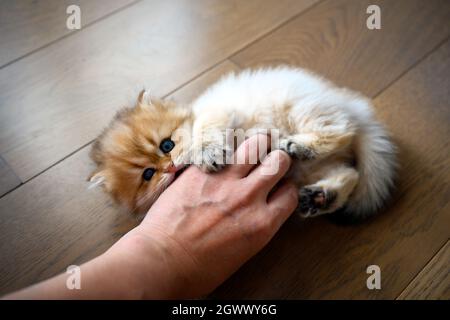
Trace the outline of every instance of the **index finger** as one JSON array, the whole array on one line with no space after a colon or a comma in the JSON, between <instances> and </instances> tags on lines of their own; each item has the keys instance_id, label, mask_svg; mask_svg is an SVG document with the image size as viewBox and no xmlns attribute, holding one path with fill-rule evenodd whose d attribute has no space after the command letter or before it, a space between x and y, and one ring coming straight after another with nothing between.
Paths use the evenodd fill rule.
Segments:
<instances>
[{"instance_id":1,"label":"index finger","mask_svg":"<svg viewBox=\"0 0 450 320\"><path fill-rule=\"evenodd\" d=\"M239 146L234 154L233 160L233 164L225 170L230 174L232 174L241 178L247 176L252 169L257 165L259 161L265 157L270 146L270 137L264 134L258 134L248 138Z\"/></svg>"}]
</instances>

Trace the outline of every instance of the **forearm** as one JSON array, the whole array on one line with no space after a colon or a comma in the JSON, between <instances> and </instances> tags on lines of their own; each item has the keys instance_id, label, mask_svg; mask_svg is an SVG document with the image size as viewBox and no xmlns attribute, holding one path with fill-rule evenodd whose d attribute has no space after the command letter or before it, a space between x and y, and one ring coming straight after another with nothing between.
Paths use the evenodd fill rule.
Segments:
<instances>
[{"instance_id":1,"label":"forearm","mask_svg":"<svg viewBox=\"0 0 450 320\"><path fill-rule=\"evenodd\" d=\"M69 274L62 274L4 297L4 299L130 299L153 298L168 298L174 295L175 290L174 286L175 280L171 279L170 271L166 265L166 258L158 243L149 245L150 240L136 237L133 230L102 255L80 266L80 288L69 289L67 285ZM145 255L140 256L141 242L145 242ZM149 279L152 287L145 287L143 283L149 283Z\"/></svg>"},{"instance_id":2,"label":"forearm","mask_svg":"<svg viewBox=\"0 0 450 320\"><path fill-rule=\"evenodd\" d=\"M80 269L80 288L74 288L70 289L67 285L67 281L70 275L66 274L62 274L4 297L6 299L131 299L139 297L139 291L133 286L122 271L124 267L123 263L115 257L112 257L106 253L82 265Z\"/></svg>"},{"instance_id":3,"label":"forearm","mask_svg":"<svg viewBox=\"0 0 450 320\"><path fill-rule=\"evenodd\" d=\"M195 298L211 292L267 243L293 211L298 203L298 189L289 183L278 184L290 167L290 157L282 151L273 151L258 165L233 165L218 173L209 175L191 165L156 201L141 224L123 237L109 250L99 257L81 266L81 290L69 290L66 285L69 276L62 275L8 296L5 298L50 299L138 299ZM238 148L236 158L248 159L248 150L258 150L258 139L268 139L268 136L253 136ZM279 168L274 174L268 175L268 168Z\"/></svg>"}]
</instances>

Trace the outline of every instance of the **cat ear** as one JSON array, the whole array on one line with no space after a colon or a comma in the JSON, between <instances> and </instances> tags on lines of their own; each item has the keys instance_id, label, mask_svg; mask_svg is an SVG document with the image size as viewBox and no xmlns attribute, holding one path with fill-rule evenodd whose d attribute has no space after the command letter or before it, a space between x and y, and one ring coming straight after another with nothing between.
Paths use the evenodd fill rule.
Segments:
<instances>
[{"instance_id":1,"label":"cat ear","mask_svg":"<svg viewBox=\"0 0 450 320\"><path fill-rule=\"evenodd\" d=\"M88 189L92 189L99 186L103 186L107 187L107 179L106 170L101 170L93 173L88 179L90 183Z\"/></svg>"},{"instance_id":2,"label":"cat ear","mask_svg":"<svg viewBox=\"0 0 450 320\"><path fill-rule=\"evenodd\" d=\"M150 93L146 90L144 89L139 93L136 105L139 108L147 108L152 106L153 105L151 99Z\"/></svg>"}]
</instances>

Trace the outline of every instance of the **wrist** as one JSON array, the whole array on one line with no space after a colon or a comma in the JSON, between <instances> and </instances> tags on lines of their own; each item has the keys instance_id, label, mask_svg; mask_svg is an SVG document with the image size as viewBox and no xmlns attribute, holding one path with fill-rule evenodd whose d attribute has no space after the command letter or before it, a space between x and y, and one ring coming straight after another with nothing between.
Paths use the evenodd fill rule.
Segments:
<instances>
[{"instance_id":1,"label":"wrist","mask_svg":"<svg viewBox=\"0 0 450 320\"><path fill-rule=\"evenodd\" d=\"M121 239L109 250L105 253L106 257L110 257L115 261L113 264L120 267L121 275L126 280L127 286L131 288L129 292L133 294L133 299L164 299L185 297L187 280L182 271L186 266L184 262L180 260L180 253L167 238L162 236L157 232L150 232L139 226L127 234Z\"/></svg>"},{"instance_id":2,"label":"wrist","mask_svg":"<svg viewBox=\"0 0 450 320\"><path fill-rule=\"evenodd\" d=\"M100 297L103 299L139 299L143 296L143 291L134 272L137 266L133 259L129 259L128 255L121 250L112 250L112 248L98 257L81 266L81 290L79 290L82 298L91 299L97 299Z\"/></svg>"}]
</instances>

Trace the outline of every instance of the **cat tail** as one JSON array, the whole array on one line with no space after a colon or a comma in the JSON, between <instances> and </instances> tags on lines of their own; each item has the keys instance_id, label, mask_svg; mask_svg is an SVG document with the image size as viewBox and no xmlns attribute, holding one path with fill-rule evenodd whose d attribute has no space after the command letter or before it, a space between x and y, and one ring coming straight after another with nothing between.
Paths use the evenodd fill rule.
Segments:
<instances>
[{"instance_id":1,"label":"cat tail","mask_svg":"<svg viewBox=\"0 0 450 320\"><path fill-rule=\"evenodd\" d=\"M357 222L375 214L384 206L392 193L396 178L397 166L397 150L386 131L380 123L373 119L364 123L361 127L355 139L355 143L354 148L355 152L356 168L359 173L359 182L350 196L346 205L343 209L337 212L338 222Z\"/></svg>"}]
</instances>

